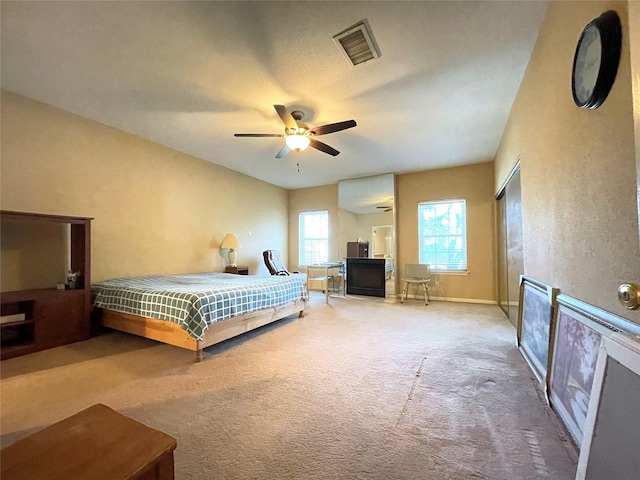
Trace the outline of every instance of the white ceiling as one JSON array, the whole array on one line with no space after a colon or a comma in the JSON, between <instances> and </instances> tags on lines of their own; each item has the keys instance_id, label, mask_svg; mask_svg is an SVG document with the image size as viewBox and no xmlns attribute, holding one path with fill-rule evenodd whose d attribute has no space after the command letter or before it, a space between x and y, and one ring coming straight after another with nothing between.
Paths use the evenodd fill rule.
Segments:
<instances>
[{"instance_id":1,"label":"white ceiling","mask_svg":"<svg viewBox=\"0 0 640 480\"><path fill-rule=\"evenodd\" d=\"M1 0L1 84L4 88L285 188L299 188L334 183L341 179L393 172L400 173L488 161L494 157L510 109L532 51L546 7L545 1L533 1L297 2L16 2ZM336 158L311 148L279 159L274 158L283 144L283 138L234 138L233 133L283 133L284 126L272 106L279 103L306 113L304 121L313 126L355 119L358 127L317 138L342 152ZM357 67L350 65L331 37L366 18L382 56Z\"/></svg>"}]
</instances>

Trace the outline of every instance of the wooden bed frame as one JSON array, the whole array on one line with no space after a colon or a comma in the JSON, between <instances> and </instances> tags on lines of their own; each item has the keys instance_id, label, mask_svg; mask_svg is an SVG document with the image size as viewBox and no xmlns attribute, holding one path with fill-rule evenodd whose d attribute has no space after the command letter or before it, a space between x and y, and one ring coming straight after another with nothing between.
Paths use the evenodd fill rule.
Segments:
<instances>
[{"instance_id":1,"label":"wooden bed frame","mask_svg":"<svg viewBox=\"0 0 640 480\"><path fill-rule=\"evenodd\" d=\"M205 332L204 339L199 341L192 337L177 324L169 321L154 319L100 308L96 308L99 320L104 326L143 337L190 350L194 352L193 363L202 361L202 350L208 347L288 316L298 313L298 317L303 317L306 301L301 299L277 307L273 307L227 319L212 324Z\"/></svg>"}]
</instances>

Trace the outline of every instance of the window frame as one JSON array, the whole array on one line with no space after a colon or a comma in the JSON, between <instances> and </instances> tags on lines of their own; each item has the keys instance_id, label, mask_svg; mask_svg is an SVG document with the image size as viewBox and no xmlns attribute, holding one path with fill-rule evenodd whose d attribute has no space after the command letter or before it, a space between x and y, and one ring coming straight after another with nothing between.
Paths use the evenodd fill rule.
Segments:
<instances>
[{"instance_id":1,"label":"window frame","mask_svg":"<svg viewBox=\"0 0 640 480\"><path fill-rule=\"evenodd\" d=\"M453 199L431 201L422 201L418 203L417 213L418 229L418 253L419 263L424 264L429 264L432 272L446 274L468 274L468 262L467 207L466 199L462 198L455 198ZM449 205L449 210L452 204L462 204L462 231L459 233L451 232L436 234L438 233L424 233L426 227L423 222L422 212L425 206L434 206L443 204ZM423 239L428 238L434 239L451 238L460 238L463 246L459 249L463 259L457 263L463 263L462 268L452 268L450 249L446 250L449 255L449 263L446 265L442 265L435 261L435 258L426 258L426 253L423 247Z\"/></svg>"},{"instance_id":2,"label":"window frame","mask_svg":"<svg viewBox=\"0 0 640 480\"><path fill-rule=\"evenodd\" d=\"M298 221L298 258L299 266L305 266L329 261L329 214L328 210L321 210L317 211L311 211L299 212ZM302 218L313 215L324 215L326 222L326 237L306 237L304 230L306 227L306 223ZM307 262L305 244L307 241L324 241L326 245L325 248L325 252L321 252L318 256L317 261ZM322 259L322 253L326 253L326 258Z\"/></svg>"}]
</instances>

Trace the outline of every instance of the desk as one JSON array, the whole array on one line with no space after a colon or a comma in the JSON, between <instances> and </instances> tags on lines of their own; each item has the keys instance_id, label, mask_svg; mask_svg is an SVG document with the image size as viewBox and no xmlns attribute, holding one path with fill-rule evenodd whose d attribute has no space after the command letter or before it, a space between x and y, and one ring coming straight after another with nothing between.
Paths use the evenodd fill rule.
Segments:
<instances>
[{"instance_id":1,"label":"desk","mask_svg":"<svg viewBox=\"0 0 640 480\"><path fill-rule=\"evenodd\" d=\"M18 441L2 450L1 457L0 477L4 480L108 480L143 479L174 480L174 467L173 452L176 447L176 440L170 436L118 413L103 404L97 404Z\"/></svg>"},{"instance_id":2,"label":"desk","mask_svg":"<svg viewBox=\"0 0 640 480\"><path fill-rule=\"evenodd\" d=\"M328 304L329 292L329 281L330 279L334 281L334 288L336 276L340 278L342 292L344 295L344 262L340 261L336 262L331 262L309 265L307 267L307 290L310 290L310 281L318 281L322 282L325 295L325 300Z\"/></svg>"}]
</instances>

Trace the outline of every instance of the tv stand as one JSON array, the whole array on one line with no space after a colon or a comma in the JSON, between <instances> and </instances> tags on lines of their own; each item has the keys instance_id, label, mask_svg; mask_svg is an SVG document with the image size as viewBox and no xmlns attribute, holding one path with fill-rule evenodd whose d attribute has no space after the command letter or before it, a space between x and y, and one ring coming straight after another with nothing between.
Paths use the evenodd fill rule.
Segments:
<instances>
[{"instance_id":1,"label":"tv stand","mask_svg":"<svg viewBox=\"0 0 640 480\"><path fill-rule=\"evenodd\" d=\"M0 293L0 314L2 318L0 325L0 359L3 360L71 343L88 339L90 335L90 223L93 218L64 216L8 211L0 211L1 221L29 221L65 223L70 225L71 239L70 246L71 270L81 274L75 290L60 290L55 287L5 292Z\"/></svg>"},{"instance_id":2,"label":"tv stand","mask_svg":"<svg viewBox=\"0 0 640 480\"><path fill-rule=\"evenodd\" d=\"M380 297L385 297L385 289L386 285L385 272L385 259L369 258L348 258L346 260L346 274L347 272L346 280L347 294L364 295Z\"/></svg>"}]
</instances>

